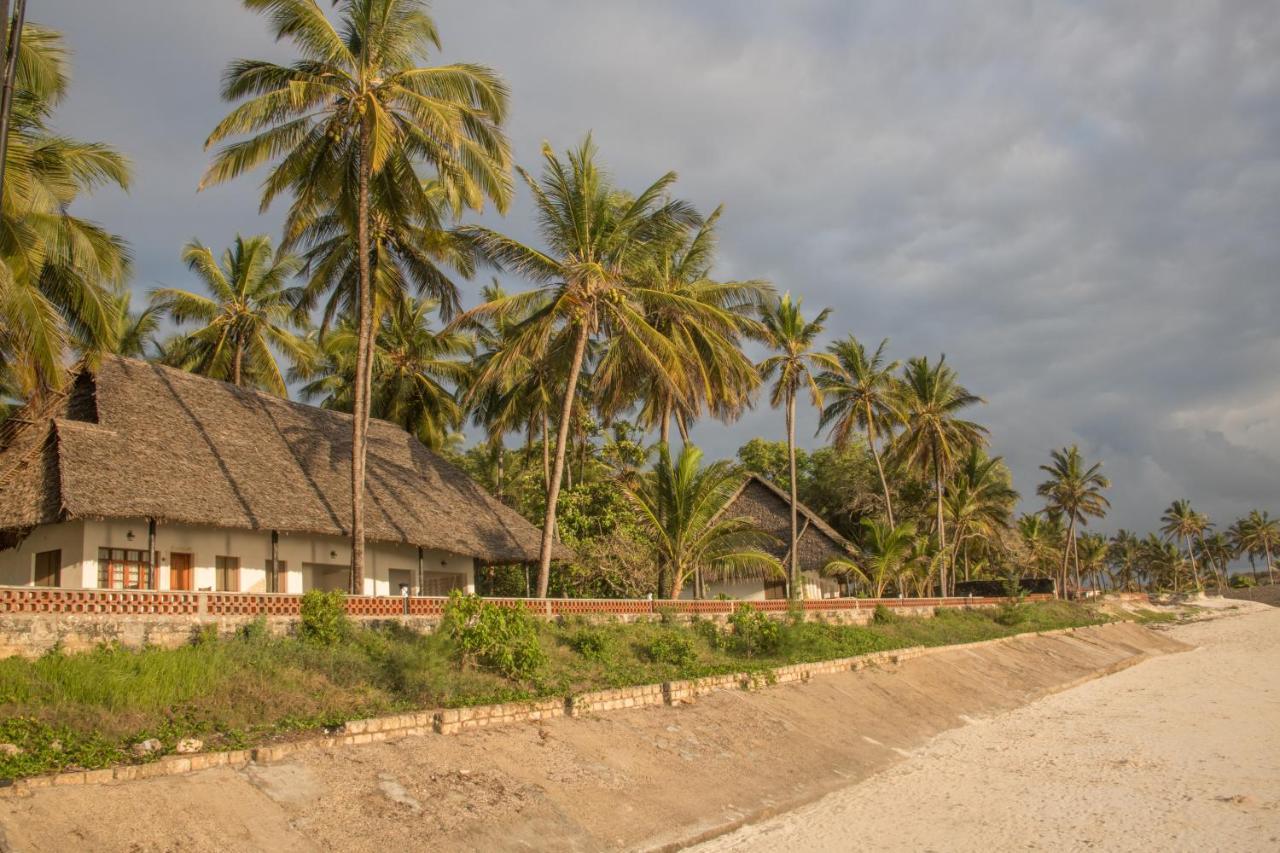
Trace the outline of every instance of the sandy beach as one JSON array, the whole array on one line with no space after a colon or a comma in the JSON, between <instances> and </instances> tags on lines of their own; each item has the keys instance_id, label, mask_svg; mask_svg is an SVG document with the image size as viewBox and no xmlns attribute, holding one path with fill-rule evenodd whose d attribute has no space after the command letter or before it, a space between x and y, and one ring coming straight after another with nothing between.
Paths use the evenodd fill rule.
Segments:
<instances>
[{"instance_id":1,"label":"sandy beach","mask_svg":"<svg viewBox=\"0 0 1280 853\"><path fill-rule=\"evenodd\" d=\"M1280 610L1269 609L1172 628L1171 635L1198 648L1193 652L1156 658L1116 674L941 734L896 765L807 806L709 842L698 851L997 850L1273 850L1280 847Z\"/></svg>"}]
</instances>

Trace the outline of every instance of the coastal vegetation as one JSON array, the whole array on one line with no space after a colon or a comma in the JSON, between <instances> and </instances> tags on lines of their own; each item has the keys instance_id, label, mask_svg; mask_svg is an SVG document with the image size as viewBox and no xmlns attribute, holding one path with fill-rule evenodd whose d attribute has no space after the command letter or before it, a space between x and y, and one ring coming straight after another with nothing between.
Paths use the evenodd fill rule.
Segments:
<instances>
[{"instance_id":1,"label":"coastal vegetation","mask_svg":"<svg viewBox=\"0 0 1280 853\"><path fill-rule=\"evenodd\" d=\"M125 239L70 213L78 199L104 186L128 187L130 163L108 144L70 139L52 129L69 85L69 57L59 34L27 22L17 56L0 222L0 416L60 392L72 365L116 354L147 359L272 394L295 394L327 408L352 412L352 589L362 589L365 438L369 417L390 420L444 455L543 530L538 566L486 566L478 583L489 594L615 597L705 595L705 574L747 569L781 574L799 596L796 499L808 505L855 544L855 552L826 568L861 596L951 594L959 581L1054 577L1059 590L1189 590L1228 584L1232 563L1245 558L1274 582L1280 523L1262 509L1215 524L1180 497L1162 514L1159 533L1093 533L1110 508L1103 465L1074 445L1050 450L1034 511L1018 515L1020 496L980 417L982 399L942 356L894 355L888 338L871 349L842 328L838 314L805 308L797 286L716 278L716 245L729 213L680 198L678 176L655 165L652 183L625 187L612 175L590 133L567 152L544 145L536 174L515 165L504 129L511 104L507 85L496 70L470 63L431 65L442 35L422 0L243 0L295 57L289 64L238 58L225 69L221 94L232 107L204 142L215 148L202 188L264 170L260 209L286 204L283 233L239 237L225 253L195 241L180 250L195 286L160 288L135 309L128 286L130 255ZM786 565L774 566L749 525L719 513L745 473L757 473L789 491L792 503ZM732 460L704 461L688 434L700 419L731 423L754 404L779 409L777 434L747 440ZM505 215L519 186L532 199L537 239L522 243L507 229L473 222L488 205ZM795 432L800 407L812 405L831 444L806 452ZM578 554L570 564L550 564L557 538ZM482 287L470 284L483 269L504 277Z\"/></svg>"},{"instance_id":2,"label":"coastal vegetation","mask_svg":"<svg viewBox=\"0 0 1280 853\"><path fill-rule=\"evenodd\" d=\"M408 711L574 695L582 692L720 674L758 672L789 663L813 662L891 649L973 642L1025 632L1098 624L1109 618L1087 606L1069 602L1029 602L1001 609L940 611L932 618L884 615L865 627L772 619L744 602L725 627L706 620L683 624L668 618L628 624L538 620L519 609L501 608L473 597L454 597L440 631L426 635L401 627L365 628L344 620L340 593L308 593L298 635L271 636L264 620L252 623L235 637L218 638L205 634L181 648L132 650L112 645L73 655L55 651L33 660L14 657L0 660L0 743L13 747L0 750L0 780L77 767L88 769L157 758L174 750L181 739L198 739L205 750L237 749L362 718ZM150 751L136 746L154 740Z\"/></svg>"}]
</instances>

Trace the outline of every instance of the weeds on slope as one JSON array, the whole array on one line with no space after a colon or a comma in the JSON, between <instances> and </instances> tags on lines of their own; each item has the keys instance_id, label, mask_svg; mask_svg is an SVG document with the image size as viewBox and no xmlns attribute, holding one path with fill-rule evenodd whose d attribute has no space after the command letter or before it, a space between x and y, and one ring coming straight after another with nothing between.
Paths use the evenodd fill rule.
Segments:
<instances>
[{"instance_id":1,"label":"weeds on slope","mask_svg":"<svg viewBox=\"0 0 1280 853\"><path fill-rule=\"evenodd\" d=\"M262 621L232 639L202 635L184 648L131 650L112 645L77 655L54 651L37 659L0 659L0 780L71 768L90 769L133 760L151 760L173 750L180 739L198 737L207 749L239 749L296 732L338 725L347 720L417 709L494 703L728 673L752 671L918 645L934 646L977 641L1029 631L1088 625L1108 621L1091 608L1066 602L1025 603L1001 610L941 610L934 618L900 617L886 610L867 626L773 620L744 604L726 626L704 620L682 625L671 619L654 622L593 624L577 618L546 624L526 614L495 616L475 599L459 599L441 631L426 635L396 626L359 628L341 618L341 600L311 608L323 632L304 627L298 636L271 636ZM153 738L161 748L139 758L132 747ZM521 644L517 655L504 655L503 643Z\"/></svg>"}]
</instances>

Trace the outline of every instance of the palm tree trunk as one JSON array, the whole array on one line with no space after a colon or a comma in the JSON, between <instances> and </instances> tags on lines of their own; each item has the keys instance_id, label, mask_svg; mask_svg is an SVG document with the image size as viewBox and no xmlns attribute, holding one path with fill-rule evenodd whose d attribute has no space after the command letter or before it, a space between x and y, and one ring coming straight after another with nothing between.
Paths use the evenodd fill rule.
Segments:
<instances>
[{"instance_id":1,"label":"palm tree trunk","mask_svg":"<svg viewBox=\"0 0 1280 853\"><path fill-rule=\"evenodd\" d=\"M803 594L798 573L798 560L797 547L798 543L797 482L795 443L795 393L791 392L787 394L786 411L786 424L787 430L790 496L790 546L788 560L792 588L791 593L793 598L802 598Z\"/></svg>"},{"instance_id":2,"label":"palm tree trunk","mask_svg":"<svg viewBox=\"0 0 1280 853\"><path fill-rule=\"evenodd\" d=\"M934 458L936 498L936 521L939 539L939 552L942 558L939 562L939 592L944 598L947 594L947 575L946 570L947 558L943 504L943 480L940 460L935 453Z\"/></svg>"},{"instance_id":3,"label":"palm tree trunk","mask_svg":"<svg viewBox=\"0 0 1280 853\"><path fill-rule=\"evenodd\" d=\"M541 419L542 444L544 493L550 491L550 452L549 419L547 414L544 410Z\"/></svg>"},{"instance_id":4,"label":"palm tree trunk","mask_svg":"<svg viewBox=\"0 0 1280 853\"><path fill-rule=\"evenodd\" d=\"M1275 583L1275 579L1272 560L1272 555L1269 543L1264 543L1264 551L1266 559L1267 569L1270 582L1274 585Z\"/></svg>"},{"instance_id":5,"label":"palm tree trunk","mask_svg":"<svg viewBox=\"0 0 1280 853\"><path fill-rule=\"evenodd\" d=\"M1067 595L1068 567L1071 548L1071 544L1074 538L1075 520L1074 515L1069 523L1066 541L1063 546L1063 558L1060 572L1062 583L1061 595L1065 599Z\"/></svg>"},{"instance_id":6,"label":"palm tree trunk","mask_svg":"<svg viewBox=\"0 0 1280 853\"><path fill-rule=\"evenodd\" d=\"M660 428L660 443L664 446L669 446L671 409L672 409L670 397L667 396L663 404Z\"/></svg>"},{"instance_id":7,"label":"palm tree trunk","mask_svg":"<svg viewBox=\"0 0 1280 853\"><path fill-rule=\"evenodd\" d=\"M233 377L232 381L235 386L240 387L242 382L243 345L241 341L237 340L234 353L233 362Z\"/></svg>"},{"instance_id":8,"label":"palm tree trunk","mask_svg":"<svg viewBox=\"0 0 1280 853\"><path fill-rule=\"evenodd\" d=\"M363 594L365 530L364 515L364 493L367 451L368 403L372 354L373 302L370 278L369 229L369 184L371 168L369 162L369 138L367 126L362 121L360 129L360 151L358 195L357 237L358 247L357 316L358 338L352 424L352 546L350 592L356 595Z\"/></svg>"},{"instance_id":9,"label":"palm tree trunk","mask_svg":"<svg viewBox=\"0 0 1280 853\"><path fill-rule=\"evenodd\" d=\"M0 198L2 200L8 147L8 137L19 50L25 22L25 0L17 0L11 23L8 12L8 0L4 0L3 13L0 17L0 35L7 35L7 39L1 39L5 51L2 86L0 90Z\"/></svg>"},{"instance_id":10,"label":"palm tree trunk","mask_svg":"<svg viewBox=\"0 0 1280 853\"><path fill-rule=\"evenodd\" d=\"M886 514L888 522L891 528L896 526L893 513L891 497L880 454L876 445L874 430L871 419L872 415L871 408L867 406L867 433L868 445L873 455L885 499Z\"/></svg>"},{"instance_id":11,"label":"palm tree trunk","mask_svg":"<svg viewBox=\"0 0 1280 853\"><path fill-rule=\"evenodd\" d=\"M689 437L688 426L684 416L681 412L677 411L675 415L677 427L683 444L689 444Z\"/></svg>"},{"instance_id":12,"label":"palm tree trunk","mask_svg":"<svg viewBox=\"0 0 1280 853\"><path fill-rule=\"evenodd\" d=\"M1071 545L1072 549L1075 583L1078 595L1083 594L1083 588L1080 567L1078 549L1078 537L1073 536Z\"/></svg>"},{"instance_id":13,"label":"palm tree trunk","mask_svg":"<svg viewBox=\"0 0 1280 853\"><path fill-rule=\"evenodd\" d=\"M1191 566L1194 581L1197 591L1202 590L1202 585L1199 574L1189 535L1184 533L1184 541Z\"/></svg>"},{"instance_id":14,"label":"palm tree trunk","mask_svg":"<svg viewBox=\"0 0 1280 853\"><path fill-rule=\"evenodd\" d=\"M556 448L547 495L546 507L539 559L538 598L546 598L549 585L549 573L552 554L553 533L556 528L556 508L565 462L568 434L572 424L572 413L576 388L584 358L588 334L586 323L579 327L567 381L560 422L558 426Z\"/></svg>"}]
</instances>

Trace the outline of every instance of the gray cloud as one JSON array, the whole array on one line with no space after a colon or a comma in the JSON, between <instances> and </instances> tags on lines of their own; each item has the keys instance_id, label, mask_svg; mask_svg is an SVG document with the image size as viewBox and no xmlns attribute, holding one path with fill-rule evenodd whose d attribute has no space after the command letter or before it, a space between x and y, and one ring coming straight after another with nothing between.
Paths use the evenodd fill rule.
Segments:
<instances>
[{"instance_id":1,"label":"gray cloud","mask_svg":"<svg viewBox=\"0 0 1280 853\"><path fill-rule=\"evenodd\" d=\"M895 356L945 352L970 387L990 401L980 413L1024 493L1032 493L1047 449L1076 441L1115 479L1112 523L1146 530L1172 498L1187 497L1218 519L1276 501L1280 456L1279 299L1280 234L1280 20L1267 2L1024 3L644 2L438 0L435 7L450 57L489 63L505 74L513 89L512 137L521 163L535 166L542 139L564 148L591 128L619 179L632 186L678 169L682 193L707 208L724 201L722 274L768 278L804 296L809 307L833 306L832 333L892 338ZM77 82L59 123L70 132L111 141L136 159L138 180L129 197L103 193L82 209L130 238L138 255L137 289L183 279L177 249L191 235L219 245L237 231L272 231L278 217L258 218L254 179L195 195L205 157L200 142L224 109L216 97L218 75L231 57L279 54L257 19L232 3L46 0L30 15L65 30L76 53ZM732 429L702 424L694 438L726 455L752 434L782 436L780 416L760 407ZM502 226L532 238L525 199Z\"/></svg>"}]
</instances>

